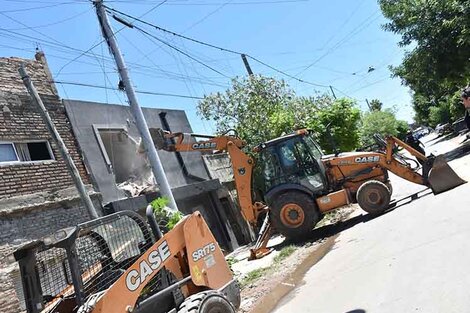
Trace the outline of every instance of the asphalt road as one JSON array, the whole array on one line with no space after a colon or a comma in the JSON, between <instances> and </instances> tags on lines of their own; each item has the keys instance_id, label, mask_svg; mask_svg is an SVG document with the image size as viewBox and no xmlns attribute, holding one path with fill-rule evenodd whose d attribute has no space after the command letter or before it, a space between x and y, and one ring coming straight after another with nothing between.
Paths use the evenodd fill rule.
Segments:
<instances>
[{"instance_id":1,"label":"asphalt road","mask_svg":"<svg viewBox=\"0 0 470 313\"><path fill-rule=\"evenodd\" d=\"M280 302L273 312L278 313L298 312L303 313L313 312L334 313L381 313L394 312L459 313L470 312L470 182L442 194L435 196L431 194L424 196L375 219L369 219L365 216L357 216L353 226L341 232L333 249L318 263L306 273L303 282L284 298ZM428 142L427 150L436 153L448 152L448 156L453 160L450 164L461 177L470 180L470 144L462 151L458 146L460 138L447 141L435 140ZM422 189L422 187L411 184L394 177L394 197L400 197Z\"/></svg>"}]
</instances>

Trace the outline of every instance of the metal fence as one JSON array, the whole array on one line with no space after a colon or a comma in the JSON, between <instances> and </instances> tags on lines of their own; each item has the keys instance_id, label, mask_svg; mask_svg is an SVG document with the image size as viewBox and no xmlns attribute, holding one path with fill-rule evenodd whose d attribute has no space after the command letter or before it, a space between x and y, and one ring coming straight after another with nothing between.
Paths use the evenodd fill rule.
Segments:
<instances>
[{"instance_id":1,"label":"metal fence","mask_svg":"<svg viewBox=\"0 0 470 313\"><path fill-rule=\"evenodd\" d=\"M73 231L73 235L49 245L43 244L33 247L35 262L34 272L39 281L42 303L45 307L44 312L54 312L54 307L64 299L77 299L82 302L90 295L104 290L110 287L153 243L154 239L145 222L140 216L133 212L119 212L102 218L81 224ZM27 299L20 299L20 301L30 301L38 298L33 295L25 295ZM76 293L74 286L80 286L80 294ZM150 291L156 288L145 288ZM74 276L77 278L74 285Z\"/></svg>"}]
</instances>

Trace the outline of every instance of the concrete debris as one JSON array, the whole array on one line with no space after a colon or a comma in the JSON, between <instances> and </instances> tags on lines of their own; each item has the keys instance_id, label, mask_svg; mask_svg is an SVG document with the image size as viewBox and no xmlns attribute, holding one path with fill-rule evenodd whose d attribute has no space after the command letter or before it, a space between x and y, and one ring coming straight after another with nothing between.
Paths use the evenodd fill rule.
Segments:
<instances>
[{"instance_id":1,"label":"concrete debris","mask_svg":"<svg viewBox=\"0 0 470 313\"><path fill-rule=\"evenodd\" d=\"M154 192L158 190L151 167L145 154L145 150L141 140L137 141L127 134L126 133L128 139L127 144L127 148L122 150L128 152L120 154L119 164L116 164L117 158L113 161L116 161L113 165L115 172L115 176L118 168L126 168L130 170L127 174L130 177L123 182L117 183L117 187L123 191L127 197L134 197L151 192ZM126 172L124 170L120 169L121 174Z\"/></svg>"},{"instance_id":2,"label":"concrete debris","mask_svg":"<svg viewBox=\"0 0 470 313\"><path fill-rule=\"evenodd\" d=\"M154 177L152 173L149 175L139 176L135 176L117 185L117 187L123 191L127 197L136 197L140 195L148 193L157 191L158 189L154 181Z\"/></svg>"}]
</instances>

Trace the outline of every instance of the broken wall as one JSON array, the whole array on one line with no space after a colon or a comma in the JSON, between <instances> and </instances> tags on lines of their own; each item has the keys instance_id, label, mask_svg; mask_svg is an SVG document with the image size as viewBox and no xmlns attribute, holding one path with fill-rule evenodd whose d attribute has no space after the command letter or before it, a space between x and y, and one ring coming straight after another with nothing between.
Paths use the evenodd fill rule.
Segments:
<instances>
[{"instance_id":1,"label":"broken wall","mask_svg":"<svg viewBox=\"0 0 470 313\"><path fill-rule=\"evenodd\" d=\"M137 141L141 139L128 106L72 100L64 100L64 104L72 122L79 143L94 182L102 194L105 203L126 198L126 194L116 186L116 182L120 180L106 163L103 149L97 139L97 131L108 129L113 130L120 129ZM171 187L176 188L184 186L200 181L209 179L200 153L190 153L182 155L184 164L195 178L189 177L183 173L182 167L175 153L163 151L158 151L159 156ZM184 111L180 110L170 110L151 108L142 108L149 128L163 128L160 114L164 112L168 123L174 131L192 132L189 122Z\"/></svg>"}]
</instances>

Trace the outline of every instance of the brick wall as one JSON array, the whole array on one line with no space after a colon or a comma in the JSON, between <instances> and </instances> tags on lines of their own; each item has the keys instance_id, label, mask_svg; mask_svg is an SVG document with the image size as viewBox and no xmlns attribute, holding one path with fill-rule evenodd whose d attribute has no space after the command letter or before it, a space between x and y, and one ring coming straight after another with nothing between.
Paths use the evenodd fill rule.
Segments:
<instances>
[{"instance_id":1,"label":"brick wall","mask_svg":"<svg viewBox=\"0 0 470 313\"><path fill-rule=\"evenodd\" d=\"M22 195L42 191L51 191L73 185L72 180L57 147L52 141L47 129L36 107L22 83L16 71L21 61L28 62L27 70L35 83L42 99L58 131L65 143L83 179L85 184L89 183L89 179L79 153L78 146L74 137L63 105L57 95L53 94L50 84L40 62L13 58L0 58L0 141L14 141L45 140L49 141L56 161L32 162L23 162L12 165L0 164L0 198Z\"/></svg>"},{"instance_id":2,"label":"brick wall","mask_svg":"<svg viewBox=\"0 0 470 313\"><path fill-rule=\"evenodd\" d=\"M23 63L66 146L86 185L90 183L77 143L73 134L63 105L56 92L55 88L50 82L51 78L44 63L34 60L27 60L15 58L0 58L0 141L22 142L42 140L48 140L55 159L50 161L6 163L0 165L0 313L16 313L22 310L18 299L22 293L22 286L18 284L19 270L11 254L18 245L52 233L61 228L72 226L90 219L87 211L82 204L73 186L73 182L57 147L53 142L36 106L30 97L18 73L19 66ZM100 195L95 193L92 199L98 211L101 206ZM73 195L61 196L66 190L71 190Z\"/></svg>"},{"instance_id":3,"label":"brick wall","mask_svg":"<svg viewBox=\"0 0 470 313\"><path fill-rule=\"evenodd\" d=\"M5 313L17 313L22 311L22 306L19 298L22 298L22 287L20 281L20 272L17 264L12 258L12 254L16 247L29 241L51 234L59 229L76 225L90 219L87 211L77 196L72 199L64 199L51 203L34 206L27 209L7 213L0 211L0 312ZM99 194L95 194L91 197L96 208L100 207L100 199Z\"/></svg>"}]
</instances>

